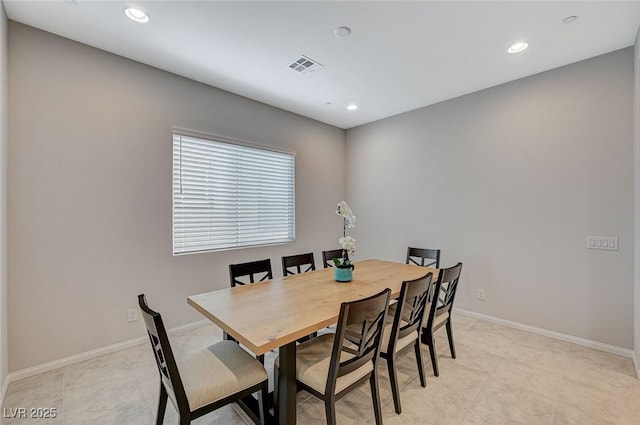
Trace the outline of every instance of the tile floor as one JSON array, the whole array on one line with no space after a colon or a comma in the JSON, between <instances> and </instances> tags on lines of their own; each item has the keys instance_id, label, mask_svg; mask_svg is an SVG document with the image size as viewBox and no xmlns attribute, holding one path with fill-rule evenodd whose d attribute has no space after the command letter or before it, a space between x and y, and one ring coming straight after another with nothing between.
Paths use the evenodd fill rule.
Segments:
<instances>
[{"instance_id":1,"label":"tile floor","mask_svg":"<svg viewBox=\"0 0 640 425\"><path fill-rule=\"evenodd\" d=\"M426 388L420 387L412 350L401 356L399 371L403 414L397 415L394 411L385 364L381 362L380 381L385 425L517 425L640 425L640 380L634 378L632 360L458 315L453 318L458 359L450 359L444 328L439 333L437 343L441 375L437 379L433 376L427 348L422 347L428 372ZM12 383L9 387L4 406L3 417L12 408L57 408L58 416L54 419L3 419L2 424L78 425L150 425L155 423L158 377L150 347L146 344ZM338 421L339 425L363 425L373 423L373 414L368 386L364 386L337 402ZM221 332L212 325L175 335L171 338L175 354L206 345L221 338ZM326 424L322 402L302 391L298 396L298 425ZM197 420L196 425L245 425L246 421L235 406L228 406ZM169 402L164 424L177 425L177 415ZM271 355L266 362L274 362Z\"/></svg>"}]
</instances>

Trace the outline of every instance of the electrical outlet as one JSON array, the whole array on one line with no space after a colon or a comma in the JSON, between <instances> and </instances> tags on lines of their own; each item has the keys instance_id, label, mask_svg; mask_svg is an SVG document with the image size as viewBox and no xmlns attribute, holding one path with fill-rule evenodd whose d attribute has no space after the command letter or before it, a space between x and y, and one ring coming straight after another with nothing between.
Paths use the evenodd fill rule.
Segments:
<instances>
[{"instance_id":1,"label":"electrical outlet","mask_svg":"<svg viewBox=\"0 0 640 425\"><path fill-rule=\"evenodd\" d=\"M618 237L588 236L587 237L587 244L586 242L587 249L603 250L618 251Z\"/></svg>"},{"instance_id":2,"label":"electrical outlet","mask_svg":"<svg viewBox=\"0 0 640 425\"><path fill-rule=\"evenodd\" d=\"M138 320L138 309L136 308L132 309L129 309L127 313L128 321L129 322L133 322Z\"/></svg>"},{"instance_id":3,"label":"electrical outlet","mask_svg":"<svg viewBox=\"0 0 640 425\"><path fill-rule=\"evenodd\" d=\"M485 293L483 289L478 289L477 292L477 299L480 300L484 301L485 299Z\"/></svg>"}]
</instances>

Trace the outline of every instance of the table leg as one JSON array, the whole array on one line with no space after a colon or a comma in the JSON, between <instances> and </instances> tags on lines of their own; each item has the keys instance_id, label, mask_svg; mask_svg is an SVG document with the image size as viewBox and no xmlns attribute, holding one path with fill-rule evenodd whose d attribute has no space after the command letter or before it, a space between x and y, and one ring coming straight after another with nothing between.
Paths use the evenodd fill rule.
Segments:
<instances>
[{"instance_id":1,"label":"table leg","mask_svg":"<svg viewBox=\"0 0 640 425\"><path fill-rule=\"evenodd\" d=\"M296 343L295 341L279 348L279 363L278 384L278 425L296 425L296 406L297 400L296 377Z\"/></svg>"}]
</instances>

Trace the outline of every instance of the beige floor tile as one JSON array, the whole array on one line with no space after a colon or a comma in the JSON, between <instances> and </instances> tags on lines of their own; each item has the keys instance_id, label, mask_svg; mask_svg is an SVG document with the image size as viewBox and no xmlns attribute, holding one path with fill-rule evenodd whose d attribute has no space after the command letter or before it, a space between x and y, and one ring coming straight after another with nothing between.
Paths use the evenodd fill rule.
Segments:
<instances>
[{"instance_id":1,"label":"beige floor tile","mask_svg":"<svg viewBox=\"0 0 640 425\"><path fill-rule=\"evenodd\" d=\"M559 401L560 405L582 410L586 416L596 419L600 419L604 421L610 421L617 424L640 424L640 405L636 394L629 394L625 393L604 391L591 384L578 381L568 378L564 378L559 397Z\"/></svg>"},{"instance_id":2,"label":"beige floor tile","mask_svg":"<svg viewBox=\"0 0 640 425\"><path fill-rule=\"evenodd\" d=\"M623 395L635 396L640 401L640 379L613 371L599 368L587 367L571 367L564 370L564 377L570 380L591 386L602 392Z\"/></svg>"},{"instance_id":3,"label":"beige floor tile","mask_svg":"<svg viewBox=\"0 0 640 425\"><path fill-rule=\"evenodd\" d=\"M503 357L487 351L476 346L467 345L465 340L461 338L460 341L455 341L456 359L452 359L447 350L444 355L438 357L440 368L442 373L447 370L449 363L461 364L468 368L482 372L487 373L493 372L498 363L502 360ZM431 364L428 351L425 347L425 362L427 369L431 368Z\"/></svg>"},{"instance_id":4,"label":"beige floor tile","mask_svg":"<svg viewBox=\"0 0 640 425\"><path fill-rule=\"evenodd\" d=\"M386 363L383 359L378 366L384 425L640 425L640 380L635 378L632 363L628 359L545 337L454 314L453 320L457 359L451 359L445 329L440 329L435 335L440 374L437 379L433 374L428 347L421 345L427 381L426 389L420 386L413 350L399 353L398 372L403 413L399 416L394 411ZM4 425L77 425L146 425L154 423L157 406L159 377L150 345L145 344L13 383L9 387L4 407L56 407L59 417L45 421L41 419L4 419ZM373 423L373 410L369 386L366 384L337 402L336 408L339 425L368 425ZM211 324L170 336L176 356L210 345L223 338L220 330ZM298 394L298 423L304 425L325 424L324 404L303 390ZM232 404L197 420L196 425L244 425L248 419ZM169 402L165 417L165 425L178 425L178 416ZM277 352L267 354L265 364L271 376L269 387L273 386L272 365Z\"/></svg>"},{"instance_id":5,"label":"beige floor tile","mask_svg":"<svg viewBox=\"0 0 640 425\"><path fill-rule=\"evenodd\" d=\"M557 408L553 424L556 425L619 425L616 423L611 421L607 418L590 416L585 410L573 405L565 405L564 403L560 403Z\"/></svg>"},{"instance_id":6,"label":"beige floor tile","mask_svg":"<svg viewBox=\"0 0 640 425\"><path fill-rule=\"evenodd\" d=\"M556 406L556 400L539 394L528 389L506 384L492 375L470 409L469 414L480 414L487 411L495 412L496 416L518 423L530 425L552 425Z\"/></svg>"},{"instance_id":7,"label":"beige floor tile","mask_svg":"<svg viewBox=\"0 0 640 425\"><path fill-rule=\"evenodd\" d=\"M441 372L439 377L427 380L427 387L433 386L438 391L448 391L453 394L458 398L465 399L472 402L478 395L490 376L490 374L473 368L467 367L464 363L457 360L449 359L443 359L442 363Z\"/></svg>"},{"instance_id":8,"label":"beige floor tile","mask_svg":"<svg viewBox=\"0 0 640 425\"><path fill-rule=\"evenodd\" d=\"M476 406L467 412L460 425L527 425L527 424L504 417L494 410L488 410L487 408L480 406Z\"/></svg>"},{"instance_id":9,"label":"beige floor tile","mask_svg":"<svg viewBox=\"0 0 640 425\"><path fill-rule=\"evenodd\" d=\"M44 404L63 398L63 374L62 370L54 371L38 375L15 382L10 384L4 402L4 408L33 407L48 407Z\"/></svg>"},{"instance_id":10,"label":"beige floor tile","mask_svg":"<svg viewBox=\"0 0 640 425\"><path fill-rule=\"evenodd\" d=\"M610 372L614 372L631 377L636 377L633 363L631 359L585 347L577 346L566 358L564 367L567 369L576 369L580 370L593 369L597 369Z\"/></svg>"},{"instance_id":11,"label":"beige floor tile","mask_svg":"<svg viewBox=\"0 0 640 425\"><path fill-rule=\"evenodd\" d=\"M565 365L566 354L556 352L547 350L545 346L535 347L514 341L504 355L505 359L516 361L527 364L538 370L544 370L562 376Z\"/></svg>"},{"instance_id":12,"label":"beige floor tile","mask_svg":"<svg viewBox=\"0 0 640 425\"><path fill-rule=\"evenodd\" d=\"M418 387L412 388L407 388L401 393L402 413L399 415L395 413L393 403L391 402L383 407L383 417L385 425L394 424L449 425L457 425L462 419L466 411L472 403L473 400L452 391L447 388L434 385L427 385L427 388Z\"/></svg>"},{"instance_id":13,"label":"beige floor tile","mask_svg":"<svg viewBox=\"0 0 640 425\"><path fill-rule=\"evenodd\" d=\"M558 396L563 379L562 372L554 372L537 367L539 365L516 361L505 357L497 366L491 378L496 379L506 385L531 391L544 396L554 399Z\"/></svg>"},{"instance_id":14,"label":"beige floor tile","mask_svg":"<svg viewBox=\"0 0 640 425\"><path fill-rule=\"evenodd\" d=\"M494 323L478 320L467 330L471 331L491 334L494 335L499 335L509 340L517 340L522 337L523 332L519 330L508 327Z\"/></svg>"},{"instance_id":15,"label":"beige floor tile","mask_svg":"<svg viewBox=\"0 0 640 425\"><path fill-rule=\"evenodd\" d=\"M466 345L474 349L482 350L501 357L505 355L513 342L509 339L501 335L485 331L476 331L469 329L470 330L455 332L456 344L461 343Z\"/></svg>"},{"instance_id":16,"label":"beige floor tile","mask_svg":"<svg viewBox=\"0 0 640 425\"><path fill-rule=\"evenodd\" d=\"M341 425L362 425L372 423L374 414L373 407L369 385L367 384L346 395L341 399L336 402L336 413L337 423ZM297 423L302 424L314 425L326 424L326 419L324 402L318 398L314 397L310 397L298 406L297 415Z\"/></svg>"},{"instance_id":17,"label":"beige floor tile","mask_svg":"<svg viewBox=\"0 0 640 425\"><path fill-rule=\"evenodd\" d=\"M517 333L513 334L512 340L517 343L531 347L542 352L555 354L563 356L569 355L575 351L579 351L582 347L577 345L556 339L524 331L517 331Z\"/></svg>"},{"instance_id":18,"label":"beige floor tile","mask_svg":"<svg viewBox=\"0 0 640 425\"><path fill-rule=\"evenodd\" d=\"M452 325L454 329L454 333L457 330L467 330L477 322L477 319L462 315L454 312L451 317Z\"/></svg>"},{"instance_id":19,"label":"beige floor tile","mask_svg":"<svg viewBox=\"0 0 640 425\"><path fill-rule=\"evenodd\" d=\"M52 425L64 424L63 399L63 370L57 370L18 381L10 384L4 401L2 425L23 424L37 424L45 422Z\"/></svg>"},{"instance_id":20,"label":"beige floor tile","mask_svg":"<svg viewBox=\"0 0 640 425\"><path fill-rule=\"evenodd\" d=\"M68 387L65 381L64 400L64 416L66 425L71 425L87 423L87 418L92 418L92 425L101 424L128 425L150 423L153 417L144 393L134 376L127 379L120 378L114 379L106 379L99 384L90 385L87 381L81 386L70 383Z\"/></svg>"}]
</instances>

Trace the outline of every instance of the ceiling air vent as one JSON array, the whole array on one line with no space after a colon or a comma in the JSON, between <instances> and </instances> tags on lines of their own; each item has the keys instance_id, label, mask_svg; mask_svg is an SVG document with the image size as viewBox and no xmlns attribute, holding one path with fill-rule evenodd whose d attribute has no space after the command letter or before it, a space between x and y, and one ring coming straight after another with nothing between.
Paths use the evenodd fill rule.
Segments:
<instances>
[{"instance_id":1,"label":"ceiling air vent","mask_svg":"<svg viewBox=\"0 0 640 425\"><path fill-rule=\"evenodd\" d=\"M289 68L301 74L306 74L314 72L323 66L323 65L312 59L304 55L302 55L290 64Z\"/></svg>"}]
</instances>

